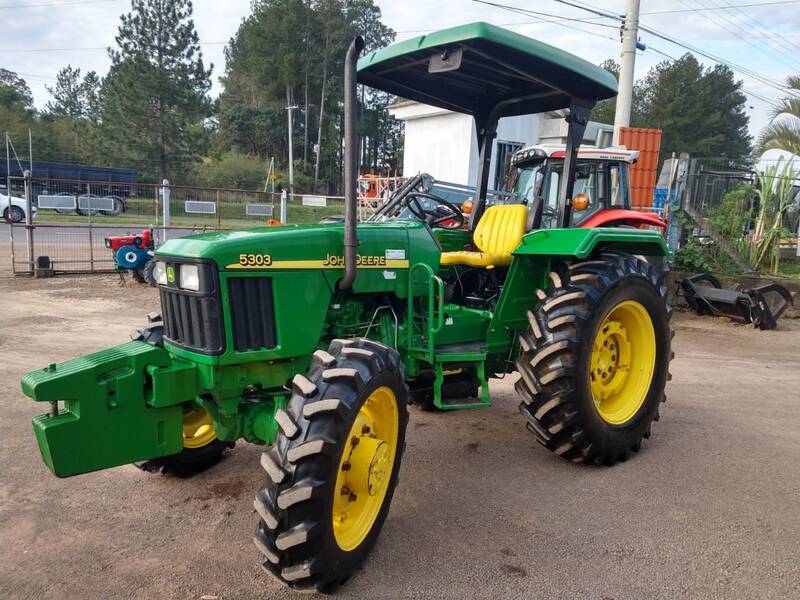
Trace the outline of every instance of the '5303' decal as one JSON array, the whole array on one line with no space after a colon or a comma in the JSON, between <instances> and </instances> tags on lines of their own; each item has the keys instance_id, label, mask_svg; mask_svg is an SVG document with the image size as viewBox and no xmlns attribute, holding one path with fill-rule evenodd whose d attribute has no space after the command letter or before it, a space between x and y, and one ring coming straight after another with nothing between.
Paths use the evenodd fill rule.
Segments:
<instances>
[{"instance_id":1,"label":"'5303' decal","mask_svg":"<svg viewBox=\"0 0 800 600\"><path fill-rule=\"evenodd\" d=\"M263 266L270 266L272 263L271 255L267 254L239 254L239 265L246 267Z\"/></svg>"}]
</instances>

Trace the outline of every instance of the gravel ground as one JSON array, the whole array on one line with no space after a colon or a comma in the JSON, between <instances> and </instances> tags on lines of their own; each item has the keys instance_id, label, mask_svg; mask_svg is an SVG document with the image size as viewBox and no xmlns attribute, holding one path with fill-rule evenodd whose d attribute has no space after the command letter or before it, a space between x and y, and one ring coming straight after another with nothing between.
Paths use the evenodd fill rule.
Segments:
<instances>
[{"instance_id":1,"label":"gravel ground","mask_svg":"<svg viewBox=\"0 0 800 600\"><path fill-rule=\"evenodd\" d=\"M365 566L338 595L343 598L800 598L800 320L782 320L779 331L763 332L722 320L678 314L668 401L650 439L632 460L609 469L576 466L554 457L537 445L518 412L512 377L492 383L493 405L489 410L433 414L412 410L400 485L379 542ZM124 341L129 333L157 303L155 290L134 284L119 287L114 276L39 280L0 278L0 412L0 549L0 598L294 598L260 571L251 539L256 520L251 501L262 482L257 447L242 442L221 464L203 475L183 480L141 472L132 466L61 480L54 478L40 460L29 422L42 409L21 395L18 381L25 371Z\"/></svg>"}]
</instances>

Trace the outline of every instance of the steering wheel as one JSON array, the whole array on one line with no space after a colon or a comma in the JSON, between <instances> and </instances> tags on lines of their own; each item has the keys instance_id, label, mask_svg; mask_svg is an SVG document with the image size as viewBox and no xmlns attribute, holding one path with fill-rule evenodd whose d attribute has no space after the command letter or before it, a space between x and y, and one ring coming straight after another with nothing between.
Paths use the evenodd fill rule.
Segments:
<instances>
[{"instance_id":1,"label":"steering wheel","mask_svg":"<svg viewBox=\"0 0 800 600\"><path fill-rule=\"evenodd\" d=\"M443 198L424 192L412 192L406 197L405 202L412 214L418 219L430 227L440 226L446 229L459 229L465 224L464 216L459 208ZM426 198L436 203L435 208L427 208L420 203L419 198Z\"/></svg>"}]
</instances>

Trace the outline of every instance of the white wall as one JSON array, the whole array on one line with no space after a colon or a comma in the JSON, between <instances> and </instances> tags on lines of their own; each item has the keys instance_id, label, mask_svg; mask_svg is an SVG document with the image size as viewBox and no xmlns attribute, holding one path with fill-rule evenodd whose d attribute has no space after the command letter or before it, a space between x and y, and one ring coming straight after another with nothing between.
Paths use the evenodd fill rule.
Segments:
<instances>
[{"instance_id":1,"label":"white wall","mask_svg":"<svg viewBox=\"0 0 800 600\"><path fill-rule=\"evenodd\" d=\"M405 123L403 175L409 177L425 171L440 180L458 183L467 183L470 176L471 153L475 145L473 120L470 116L416 103L402 103L390 109L391 114Z\"/></svg>"},{"instance_id":2,"label":"white wall","mask_svg":"<svg viewBox=\"0 0 800 600\"><path fill-rule=\"evenodd\" d=\"M474 120L471 116L452 112L414 102L403 102L388 108L390 113L405 124L403 175L408 177L424 171L439 180L476 186L479 155ZM498 134L493 150L492 163L490 169L490 188L495 170L495 153L497 141L517 142L527 145L538 143L539 117L535 115L502 118L498 125Z\"/></svg>"}]
</instances>

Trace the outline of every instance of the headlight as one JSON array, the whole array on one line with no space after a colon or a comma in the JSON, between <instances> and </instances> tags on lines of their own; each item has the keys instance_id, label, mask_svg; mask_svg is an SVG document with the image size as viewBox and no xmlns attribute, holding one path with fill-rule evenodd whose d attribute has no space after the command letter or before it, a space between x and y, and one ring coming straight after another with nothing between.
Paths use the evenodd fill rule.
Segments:
<instances>
[{"instance_id":1,"label":"headlight","mask_svg":"<svg viewBox=\"0 0 800 600\"><path fill-rule=\"evenodd\" d=\"M167 272L166 263L157 260L153 271L155 280L157 284L162 285L167 285Z\"/></svg>"},{"instance_id":2,"label":"headlight","mask_svg":"<svg viewBox=\"0 0 800 600\"><path fill-rule=\"evenodd\" d=\"M199 270L197 265L182 264L180 267L179 275L180 279L180 288L183 289L195 291L199 291L200 287Z\"/></svg>"}]
</instances>

